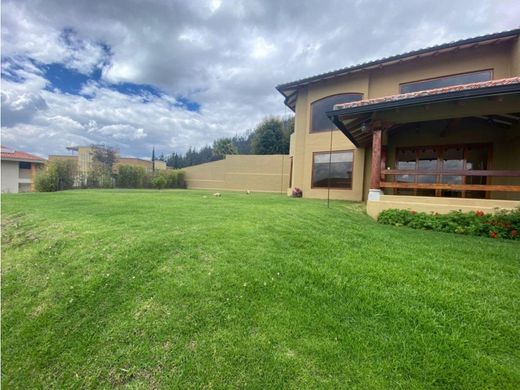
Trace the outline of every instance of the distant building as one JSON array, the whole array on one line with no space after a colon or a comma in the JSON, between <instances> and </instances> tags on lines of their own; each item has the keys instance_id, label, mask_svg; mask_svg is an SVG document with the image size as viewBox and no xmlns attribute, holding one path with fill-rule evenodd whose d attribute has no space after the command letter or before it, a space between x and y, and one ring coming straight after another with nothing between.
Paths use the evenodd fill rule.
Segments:
<instances>
[{"instance_id":1,"label":"distant building","mask_svg":"<svg viewBox=\"0 0 520 390\"><path fill-rule=\"evenodd\" d=\"M76 154L68 155L49 155L49 161L67 160L72 161L76 161L79 175L87 174L92 170L93 152L92 147L88 146L79 146L75 147L68 147L67 149ZM149 173L154 170L154 165L152 161L138 158L117 156L114 166L114 170L116 173L120 165L128 165L142 167L146 169ZM163 170L167 169L164 161L155 160L155 170Z\"/></svg>"},{"instance_id":2,"label":"distant building","mask_svg":"<svg viewBox=\"0 0 520 390\"><path fill-rule=\"evenodd\" d=\"M17 151L1 145L1 193L9 193L28 192L34 190L34 180L37 170L43 167L45 160L34 155L21 151Z\"/></svg>"}]
</instances>

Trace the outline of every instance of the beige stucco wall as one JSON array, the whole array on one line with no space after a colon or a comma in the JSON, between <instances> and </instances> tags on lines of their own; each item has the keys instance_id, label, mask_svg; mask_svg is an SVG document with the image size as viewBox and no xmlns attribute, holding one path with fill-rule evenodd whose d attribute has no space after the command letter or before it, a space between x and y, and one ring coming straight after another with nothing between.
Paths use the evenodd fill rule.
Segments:
<instances>
[{"instance_id":1,"label":"beige stucco wall","mask_svg":"<svg viewBox=\"0 0 520 390\"><path fill-rule=\"evenodd\" d=\"M248 190L262 192L285 192L288 186L289 182L290 159L288 155L229 155L223 160L217 161L185 168L182 169L186 174L186 179L187 188L192 189L201 189L224 190L243 191Z\"/></svg>"},{"instance_id":2,"label":"beige stucco wall","mask_svg":"<svg viewBox=\"0 0 520 390\"><path fill-rule=\"evenodd\" d=\"M311 189L312 163L312 153L322 151L328 151L330 147L330 133L310 133L311 103L325 97L341 93L358 92L364 94L364 99L373 98L389 95L398 94L400 83L420 80L454 74L486 69L493 69L493 79L505 78L520 74L520 50L518 40L495 45L488 45L455 51L384 67L374 70L364 71L351 75L333 78L308 85L299 88L295 111L295 132L291 140L291 154L294 158L292 186L302 188L304 197L323 198L327 196L327 189ZM368 192L371 158L371 149L357 148L354 155L353 190L331 190L331 199L365 200ZM332 151L355 149L354 145L337 129L333 134ZM444 106L445 112L439 110L437 119L453 116L454 111L463 115L465 111L471 111L473 107L458 107L451 104ZM502 146L497 142L496 146L498 155L502 156L516 153L517 141L510 143L510 139L506 137L507 141ZM507 100L501 103L505 111L514 108L518 109L518 101ZM412 121L424 120L424 110L420 112L410 112ZM516 169L498 158L496 169ZM472 130L467 128L464 142L474 142ZM441 145L445 140L436 138L432 141ZM426 142L426 139L417 139L416 142ZM497 183L508 179L500 179ZM398 116L403 113L393 113ZM506 197L513 196L509 193Z\"/></svg>"},{"instance_id":3,"label":"beige stucco wall","mask_svg":"<svg viewBox=\"0 0 520 390\"><path fill-rule=\"evenodd\" d=\"M511 53L511 70L512 76L520 76L520 37L519 37L514 44Z\"/></svg>"},{"instance_id":4,"label":"beige stucco wall","mask_svg":"<svg viewBox=\"0 0 520 390\"><path fill-rule=\"evenodd\" d=\"M375 219L383 210L390 209L400 209L411 210L419 212L435 212L443 214L452 211L456 211L460 210L464 212L475 211L481 210L487 213L494 212L499 209L513 209L520 206L520 201L483 199L453 198L414 196L382 195L380 201L367 201L367 214Z\"/></svg>"},{"instance_id":5,"label":"beige stucco wall","mask_svg":"<svg viewBox=\"0 0 520 390\"><path fill-rule=\"evenodd\" d=\"M1 160L1 193L18 193L19 175L19 162L13 161Z\"/></svg>"}]
</instances>

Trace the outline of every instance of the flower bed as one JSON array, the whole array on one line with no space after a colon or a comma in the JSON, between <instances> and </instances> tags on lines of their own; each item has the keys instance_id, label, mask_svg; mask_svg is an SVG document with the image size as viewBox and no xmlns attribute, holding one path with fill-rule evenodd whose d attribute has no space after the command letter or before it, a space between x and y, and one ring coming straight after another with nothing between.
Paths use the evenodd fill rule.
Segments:
<instances>
[{"instance_id":1,"label":"flower bed","mask_svg":"<svg viewBox=\"0 0 520 390\"><path fill-rule=\"evenodd\" d=\"M417 212L408 210L392 209L385 210L378 216L378 222L396 226L406 226L417 229L430 230L470 235L483 236L494 238L498 238L520 240L520 208L513 210L500 210L493 214L480 211L464 213L460 211L456 211L445 214Z\"/></svg>"}]
</instances>

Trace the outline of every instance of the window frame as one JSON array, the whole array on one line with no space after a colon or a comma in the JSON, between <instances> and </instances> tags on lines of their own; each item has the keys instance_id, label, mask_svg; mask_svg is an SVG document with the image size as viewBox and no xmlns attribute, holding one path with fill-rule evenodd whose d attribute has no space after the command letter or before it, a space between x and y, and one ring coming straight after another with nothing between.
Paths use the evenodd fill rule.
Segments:
<instances>
[{"instance_id":1,"label":"window frame","mask_svg":"<svg viewBox=\"0 0 520 390\"><path fill-rule=\"evenodd\" d=\"M411 146L395 146L393 163L394 169L397 169L397 156L399 150L414 150L416 165L418 162L418 157L417 150L422 149L434 148L438 149L437 154L437 171L442 172L442 175L436 175L435 184L442 184L442 177L446 176L450 176L449 174L450 170L441 169L441 162L444 156L444 149L453 148L463 148L463 168L459 170L468 170L466 166L467 160L467 150L471 147L476 148L481 147L485 147L488 153L487 160L487 166L486 170L492 170L494 145L493 142L480 142L474 143L468 142L470 143L454 143L446 144ZM435 190L435 197L441 196L441 190ZM414 178L412 183L418 183L417 176L421 175L414 174ZM465 191L461 191L462 198L465 198ZM417 189L413 189L414 197L417 193ZM392 194L396 194L396 189L394 189ZM489 198L489 193L487 193L485 198ZM397 175L395 175L395 180L397 180ZM416 166L415 170L419 170ZM453 176L458 176L456 175L450 175Z\"/></svg>"},{"instance_id":2,"label":"window frame","mask_svg":"<svg viewBox=\"0 0 520 390\"><path fill-rule=\"evenodd\" d=\"M32 164L31 162L23 161L19 161L19 169L31 170L32 168ZM22 167L22 163L23 165L27 165L27 163L29 167L27 168Z\"/></svg>"},{"instance_id":3,"label":"window frame","mask_svg":"<svg viewBox=\"0 0 520 390\"><path fill-rule=\"evenodd\" d=\"M309 134L315 134L326 133L331 131L335 131L339 130L331 121L331 128L325 130L319 131L314 131L313 128L313 119L312 121L314 110L314 103L316 103L326 99L342 95L356 95L361 96L359 100L363 100L364 96L364 93L358 92L342 92L322 97L315 100L310 103L309 114Z\"/></svg>"},{"instance_id":4,"label":"window frame","mask_svg":"<svg viewBox=\"0 0 520 390\"><path fill-rule=\"evenodd\" d=\"M432 88L428 89L422 89L417 91L407 92L401 92L402 85L407 85L424 82L442 79L445 78L465 75L474 73L489 72L490 76L489 81L494 79L494 68L488 68L486 69L482 69L470 71L456 73L445 75L434 77L427 78L416 80L403 82L399 83L399 94L412 93L431 90ZM455 84L458 85L468 85L466 84ZM443 86L438 88L444 88ZM450 87L445 87L448 88Z\"/></svg>"},{"instance_id":5,"label":"window frame","mask_svg":"<svg viewBox=\"0 0 520 390\"><path fill-rule=\"evenodd\" d=\"M338 190L345 190L352 191L354 182L354 173L355 155L356 149L346 149L344 150L320 151L315 151L312 153L311 172L311 189L326 189L328 188ZM316 154L325 154L344 153L349 151L352 155L352 176L351 183L350 187L338 187L330 186L322 187L314 185L314 158Z\"/></svg>"}]
</instances>

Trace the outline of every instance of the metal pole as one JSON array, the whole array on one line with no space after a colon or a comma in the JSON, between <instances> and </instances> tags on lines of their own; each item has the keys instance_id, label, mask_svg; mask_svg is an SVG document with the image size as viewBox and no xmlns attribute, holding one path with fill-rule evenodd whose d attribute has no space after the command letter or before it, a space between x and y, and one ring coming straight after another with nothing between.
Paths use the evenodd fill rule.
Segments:
<instances>
[{"instance_id":1,"label":"metal pole","mask_svg":"<svg viewBox=\"0 0 520 390\"><path fill-rule=\"evenodd\" d=\"M327 207L330 208L330 184L331 166L332 146L332 142L333 130L331 126L330 134L330 138L329 157L328 178L328 184L327 203Z\"/></svg>"}]
</instances>

